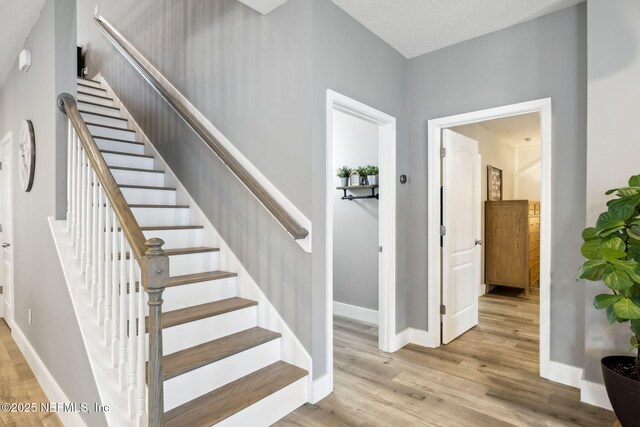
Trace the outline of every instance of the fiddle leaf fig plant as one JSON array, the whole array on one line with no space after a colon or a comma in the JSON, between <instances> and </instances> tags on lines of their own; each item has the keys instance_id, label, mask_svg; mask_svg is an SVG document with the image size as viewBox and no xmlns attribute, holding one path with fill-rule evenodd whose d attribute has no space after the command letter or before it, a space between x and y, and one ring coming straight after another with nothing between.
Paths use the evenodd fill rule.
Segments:
<instances>
[{"instance_id":1,"label":"fiddle leaf fig plant","mask_svg":"<svg viewBox=\"0 0 640 427\"><path fill-rule=\"evenodd\" d=\"M594 227L586 228L581 235L584 241L580 251L586 259L580 270L579 278L594 281L603 281L610 291L596 296L593 303L596 309L605 310L609 323L629 323L632 335L630 341L631 346L637 350L636 364L640 366L640 194L640 175L630 177L627 187L610 190L605 194L617 196L607 202L607 211L599 216Z\"/></svg>"}]
</instances>

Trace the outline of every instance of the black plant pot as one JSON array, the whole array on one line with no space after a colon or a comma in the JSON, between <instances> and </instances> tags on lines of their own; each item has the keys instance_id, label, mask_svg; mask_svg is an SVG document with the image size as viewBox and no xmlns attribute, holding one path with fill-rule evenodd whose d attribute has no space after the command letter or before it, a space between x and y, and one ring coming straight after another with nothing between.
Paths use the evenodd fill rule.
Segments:
<instances>
[{"instance_id":1,"label":"black plant pot","mask_svg":"<svg viewBox=\"0 0 640 427\"><path fill-rule=\"evenodd\" d=\"M608 356L601 359L601 363L605 386L611 403L615 413L623 427L640 427L640 381L628 377L617 372L616 368L625 367L631 367L635 365L635 358L628 356Z\"/></svg>"}]
</instances>

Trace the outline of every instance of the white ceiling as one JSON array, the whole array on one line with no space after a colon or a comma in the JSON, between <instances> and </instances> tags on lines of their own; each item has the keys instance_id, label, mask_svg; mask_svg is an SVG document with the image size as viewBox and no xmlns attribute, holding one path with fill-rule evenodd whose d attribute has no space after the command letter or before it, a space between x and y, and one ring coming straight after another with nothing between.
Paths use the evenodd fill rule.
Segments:
<instances>
[{"instance_id":1,"label":"white ceiling","mask_svg":"<svg viewBox=\"0 0 640 427\"><path fill-rule=\"evenodd\" d=\"M520 23L582 2L583 0L331 0L374 33L384 40L406 57L411 58Z\"/></svg>"},{"instance_id":2,"label":"white ceiling","mask_svg":"<svg viewBox=\"0 0 640 427\"><path fill-rule=\"evenodd\" d=\"M521 115L503 118L482 122L479 125L497 137L504 142L516 148L523 147L537 146L540 145L540 117L538 113L532 113ZM525 141L528 137L531 141Z\"/></svg>"},{"instance_id":3,"label":"white ceiling","mask_svg":"<svg viewBox=\"0 0 640 427\"><path fill-rule=\"evenodd\" d=\"M45 3L45 0L0 0L0 89L4 84L10 71L16 60L20 50L37 19Z\"/></svg>"}]
</instances>

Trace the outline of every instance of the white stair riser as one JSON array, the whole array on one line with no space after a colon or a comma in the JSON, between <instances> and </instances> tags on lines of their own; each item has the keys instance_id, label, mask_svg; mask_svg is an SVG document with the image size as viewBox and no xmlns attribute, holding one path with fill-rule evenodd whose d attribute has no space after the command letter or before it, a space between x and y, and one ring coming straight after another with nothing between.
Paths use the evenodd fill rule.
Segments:
<instances>
[{"instance_id":1,"label":"white stair riser","mask_svg":"<svg viewBox=\"0 0 640 427\"><path fill-rule=\"evenodd\" d=\"M85 121L85 122L101 124L103 125L121 127L126 128L127 124L127 121L118 119L117 112L114 111L113 113L109 113L109 115L114 117L107 117L99 115L88 113L83 112L81 115Z\"/></svg>"},{"instance_id":2,"label":"white stair riser","mask_svg":"<svg viewBox=\"0 0 640 427\"><path fill-rule=\"evenodd\" d=\"M82 83L84 85L93 86L91 87L96 87L100 88L101 86L102 85L98 82L95 82L91 80L83 79L78 78L77 81L78 83Z\"/></svg>"},{"instance_id":3,"label":"white stair riser","mask_svg":"<svg viewBox=\"0 0 640 427\"><path fill-rule=\"evenodd\" d=\"M231 277L229 278L205 282L201 282L185 285L166 288L163 294L163 311L169 311L230 298L237 296L237 277Z\"/></svg>"},{"instance_id":4,"label":"white stair riser","mask_svg":"<svg viewBox=\"0 0 640 427\"><path fill-rule=\"evenodd\" d=\"M142 231L147 239L152 238L160 238L165 242L164 249L169 249L185 247L199 247L203 246L204 230L202 229L180 229L176 230L158 230Z\"/></svg>"},{"instance_id":5,"label":"white stair riser","mask_svg":"<svg viewBox=\"0 0 640 427\"><path fill-rule=\"evenodd\" d=\"M88 127L92 136L97 137L113 138L122 140L136 142L136 133L128 131L125 129L119 129L107 128L99 126L93 126L89 123Z\"/></svg>"},{"instance_id":6,"label":"white stair riser","mask_svg":"<svg viewBox=\"0 0 640 427\"><path fill-rule=\"evenodd\" d=\"M91 102L96 104L100 104L100 105L112 107L116 105L112 99L107 99L93 95L82 93L78 93L78 100L80 101L84 101Z\"/></svg>"},{"instance_id":7,"label":"white stair riser","mask_svg":"<svg viewBox=\"0 0 640 427\"><path fill-rule=\"evenodd\" d=\"M251 328L257 326L257 306L247 308L227 313L176 326L169 328L163 329L163 353L168 354L188 348ZM146 337L148 347L148 333Z\"/></svg>"},{"instance_id":8,"label":"white stair riser","mask_svg":"<svg viewBox=\"0 0 640 427\"><path fill-rule=\"evenodd\" d=\"M94 139L100 150L114 151L131 153L136 154L144 154L144 145L140 144L134 144L116 141L94 138Z\"/></svg>"},{"instance_id":9,"label":"white stair riser","mask_svg":"<svg viewBox=\"0 0 640 427\"><path fill-rule=\"evenodd\" d=\"M153 158L124 155L107 153L103 153L103 157L109 166L114 166L134 168L143 169L154 169L154 160Z\"/></svg>"},{"instance_id":10,"label":"white stair riser","mask_svg":"<svg viewBox=\"0 0 640 427\"><path fill-rule=\"evenodd\" d=\"M120 109L107 108L103 106L85 103L78 99L78 106L79 110L90 112L94 112L102 114L120 116ZM94 102L91 100L86 100L89 102Z\"/></svg>"},{"instance_id":11,"label":"white stair riser","mask_svg":"<svg viewBox=\"0 0 640 427\"><path fill-rule=\"evenodd\" d=\"M201 273L219 270L219 252L213 252L197 253L182 255L173 255L169 257L170 265L170 272L171 276L179 276L189 274Z\"/></svg>"},{"instance_id":12,"label":"white stair riser","mask_svg":"<svg viewBox=\"0 0 640 427\"><path fill-rule=\"evenodd\" d=\"M161 190L133 188L122 187L121 191L129 204L176 204L176 191L166 190Z\"/></svg>"},{"instance_id":13,"label":"white stair riser","mask_svg":"<svg viewBox=\"0 0 640 427\"><path fill-rule=\"evenodd\" d=\"M93 86L89 87L85 85L78 85L77 90L80 91L91 94L96 95L103 96L107 96L107 92L96 86Z\"/></svg>"},{"instance_id":14,"label":"white stair riser","mask_svg":"<svg viewBox=\"0 0 640 427\"><path fill-rule=\"evenodd\" d=\"M123 170L111 169L112 174L118 184L125 185L157 186L164 186L164 173ZM152 225L162 225L160 224L149 224ZM166 225L172 225L171 223Z\"/></svg>"},{"instance_id":15,"label":"white stair riser","mask_svg":"<svg viewBox=\"0 0 640 427\"><path fill-rule=\"evenodd\" d=\"M280 339L276 339L189 372L168 380L164 382L164 409L167 411L256 371L280 360Z\"/></svg>"},{"instance_id":16,"label":"white stair riser","mask_svg":"<svg viewBox=\"0 0 640 427\"><path fill-rule=\"evenodd\" d=\"M256 425L256 420L260 420L258 425L270 426L274 424L281 419L301 406L307 403L308 399L308 378L304 377L297 381L261 400L217 424L216 427L243 427Z\"/></svg>"},{"instance_id":17,"label":"white stair riser","mask_svg":"<svg viewBox=\"0 0 640 427\"><path fill-rule=\"evenodd\" d=\"M137 208L133 207L132 211L140 226L176 226L189 225L190 221L190 214L189 209L185 208Z\"/></svg>"}]
</instances>

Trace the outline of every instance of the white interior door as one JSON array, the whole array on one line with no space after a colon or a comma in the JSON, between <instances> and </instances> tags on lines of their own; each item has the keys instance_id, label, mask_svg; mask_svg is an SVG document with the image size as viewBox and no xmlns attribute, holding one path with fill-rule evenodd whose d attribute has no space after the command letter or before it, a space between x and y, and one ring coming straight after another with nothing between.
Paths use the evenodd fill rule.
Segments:
<instances>
[{"instance_id":1,"label":"white interior door","mask_svg":"<svg viewBox=\"0 0 640 427\"><path fill-rule=\"evenodd\" d=\"M13 273L12 268L13 264L12 259L13 255L12 222L12 195L11 186L12 146L11 137L9 136L0 142L0 157L1 161L0 170L0 241L2 245L0 252L2 259L0 263L0 284L3 288L3 292L0 296L0 314L10 325L13 320Z\"/></svg>"},{"instance_id":2,"label":"white interior door","mask_svg":"<svg viewBox=\"0 0 640 427\"><path fill-rule=\"evenodd\" d=\"M443 306L442 323L442 342L446 344L478 324L478 294L480 285L481 239L480 233L481 193L480 156L478 152L478 142L449 130L443 130L443 145L446 151L442 164L443 196L442 204L443 212L443 224L447 231L443 239L442 262L442 302Z\"/></svg>"}]
</instances>

